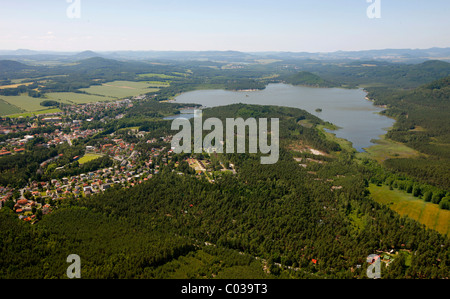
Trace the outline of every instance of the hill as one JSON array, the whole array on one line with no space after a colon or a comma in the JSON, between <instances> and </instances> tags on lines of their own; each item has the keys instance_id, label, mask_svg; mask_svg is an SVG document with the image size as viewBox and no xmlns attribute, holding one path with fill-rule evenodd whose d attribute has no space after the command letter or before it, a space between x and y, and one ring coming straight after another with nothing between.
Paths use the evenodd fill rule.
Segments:
<instances>
[{"instance_id":1,"label":"hill","mask_svg":"<svg viewBox=\"0 0 450 299\"><path fill-rule=\"evenodd\" d=\"M450 75L450 63L444 61L432 60L417 64L405 64L365 60L364 61L350 62L338 64L332 62L324 63L317 61L306 62L298 65L305 71L313 72L325 80L332 82L338 82L342 85L355 86L353 87L362 86L366 87L379 86L394 88L408 89L417 88L421 86Z\"/></svg>"},{"instance_id":2,"label":"hill","mask_svg":"<svg viewBox=\"0 0 450 299\"><path fill-rule=\"evenodd\" d=\"M14 73L19 72L24 70L28 70L35 69L35 67L24 64L16 61L10 60L0 60L0 75L4 75L4 76L10 73Z\"/></svg>"},{"instance_id":3,"label":"hill","mask_svg":"<svg viewBox=\"0 0 450 299\"><path fill-rule=\"evenodd\" d=\"M336 85L326 80L325 80L319 76L314 74L310 72L303 71L296 74L288 76L285 77L284 80L286 83L294 85L299 85L315 87L333 87Z\"/></svg>"},{"instance_id":4,"label":"hill","mask_svg":"<svg viewBox=\"0 0 450 299\"><path fill-rule=\"evenodd\" d=\"M75 55L74 56L75 59L86 59L96 57L101 57L103 56L95 52L91 51L87 50L89 51L84 51L79 53Z\"/></svg>"}]
</instances>

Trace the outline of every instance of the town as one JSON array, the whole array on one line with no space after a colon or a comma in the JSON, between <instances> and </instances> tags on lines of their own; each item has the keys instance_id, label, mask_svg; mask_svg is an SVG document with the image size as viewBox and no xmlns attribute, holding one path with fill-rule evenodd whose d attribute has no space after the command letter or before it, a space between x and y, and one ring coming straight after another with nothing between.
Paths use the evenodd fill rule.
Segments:
<instances>
[{"instance_id":1,"label":"town","mask_svg":"<svg viewBox=\"0 0 450 299\"><path fill-rule=\"evenodd\" d=\"M102 138L90 139L92 137L104 133L104 128L86 128L93 122L106 124L112 119L122 119L126 110L133 107L133 100L126 99L119 101L83 104L64 107L61 112L40 115L33 117L12 119L8 118L1 119L0 133L15 137L0 141L0 156L11 156L38 149L53 149L59 146L65 149L60 153L40 162L37 173L43 179L30 181L24 186L0 186L0 208L7 206L16 213L19 218L33 224L57 207L62 200L88 197L112 188L132 188L150 179L164 168L170 171L176 171L181 175L188 173L204 177L213 183L221 172L236 173L233 164L223 163L217 160L213 163L207 153L191 155L177 155L171 147L172 135L149 137L149 132L139 130L139 127L123 128L109 134L102 135ZM92 140L82 147L80 140Z\"/></svg>"}]
</instances>

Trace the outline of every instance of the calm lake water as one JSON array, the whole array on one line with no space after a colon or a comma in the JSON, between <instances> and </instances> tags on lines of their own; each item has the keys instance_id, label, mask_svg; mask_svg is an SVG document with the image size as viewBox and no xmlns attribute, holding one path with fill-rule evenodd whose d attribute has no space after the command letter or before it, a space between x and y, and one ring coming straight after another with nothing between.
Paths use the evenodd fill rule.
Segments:
<instances>
[{"instance_id":1,"label":"calm lake water","mask_svg":"<svg viewBox=\"0 0 450 299\"><path fill-rule=\"evenodd\" d=\"M338 137L346 139L353 143L353 147L360 152L374 144L370 141L374 139L379 139L379 136L385 134L387 129L393 125L394 120L378 114L382 109L375 106L369 101L365 99L366 93L360 89L356 90L333 88L314 88L295 86L284 84L269 84L265 90L248 92L244 91L206 90L193 91L182 94L176 98L176 102L181 103L191 103L200 104L205 107L212 107L228 105L238 103L264 105L272 105L299 108L305 110L314 115L341 128L333 132ZM315 112L318 108L322 109L322 112Z\"/></svg>"}]
</instances>

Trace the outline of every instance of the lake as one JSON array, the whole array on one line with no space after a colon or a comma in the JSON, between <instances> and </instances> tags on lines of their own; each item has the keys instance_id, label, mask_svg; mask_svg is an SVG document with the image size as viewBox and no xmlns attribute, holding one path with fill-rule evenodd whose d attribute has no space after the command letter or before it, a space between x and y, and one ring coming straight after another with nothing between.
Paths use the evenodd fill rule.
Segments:
<instances>
[{"instance_id":1,"label":"lake","mask_svg":"<svg viewBox=\"0 0 450 299\"><path fill-rule=\"evenodd\" d=\"M360 152L373 145L371 141L386 133L388 128L394 124L394 120L377 113L384 109L375 106L369 101L365 99L366 93L361 89L319 88L314 88L281 84L269 84L265 90L254 91L199 90L180 94L175 100L179 103L192 103L199 104L205 107L212 107L228 105L238 103L262 105L272 105L299 108L305 110L314 115L339 127L337 131L331 131L338 137L352 142L354 148ZM315 112L320 108L322 112Z\"/></svg>"}]
</instances>

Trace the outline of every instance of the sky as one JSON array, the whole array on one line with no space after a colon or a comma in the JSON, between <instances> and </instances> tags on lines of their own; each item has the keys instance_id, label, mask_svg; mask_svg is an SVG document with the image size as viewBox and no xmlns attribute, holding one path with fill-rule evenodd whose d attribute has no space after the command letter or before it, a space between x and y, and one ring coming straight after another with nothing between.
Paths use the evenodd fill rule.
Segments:
<instances>
[{"instance_id":1,"label":"sky","mask_svg":"<svg viewBox=\"0 0 450 299\"><path fill-rule=\"evenodd\" d=\"M275 51L312 52L354 51L373 49L388 49L450 47L450 1L445 0L238 0L11 0L0 0L0 49L5 50L25 49L59 51L115 51L124 50L147 51L182 51L231 50L249 52Z\"/></svg>"}]
</instances>

